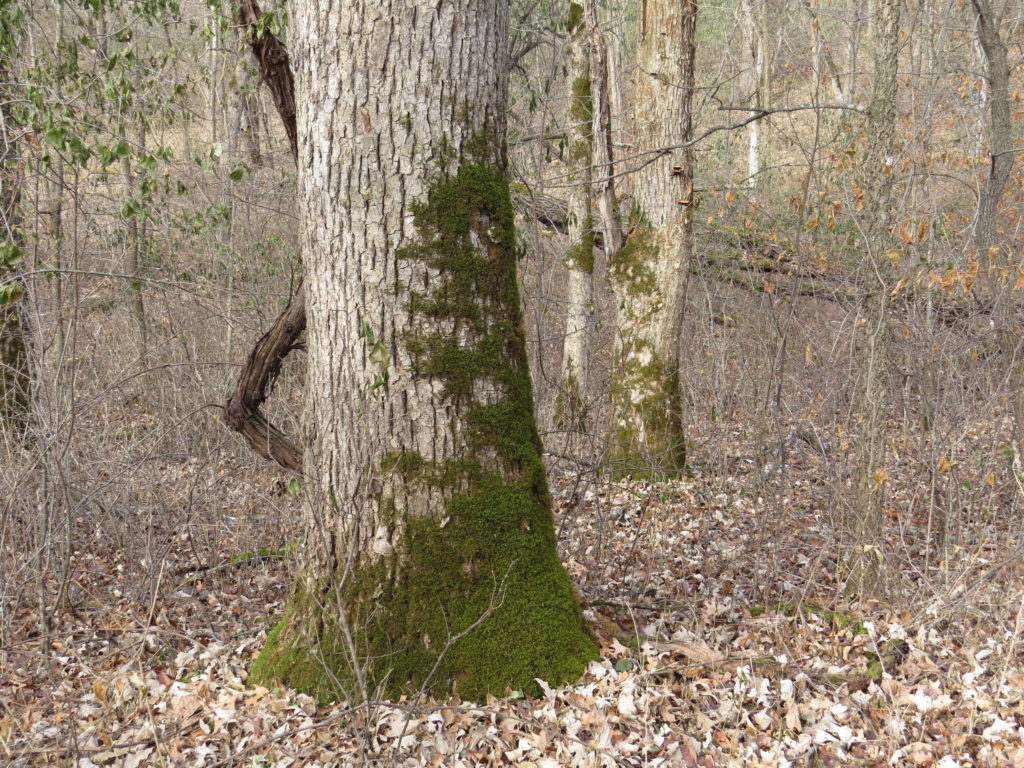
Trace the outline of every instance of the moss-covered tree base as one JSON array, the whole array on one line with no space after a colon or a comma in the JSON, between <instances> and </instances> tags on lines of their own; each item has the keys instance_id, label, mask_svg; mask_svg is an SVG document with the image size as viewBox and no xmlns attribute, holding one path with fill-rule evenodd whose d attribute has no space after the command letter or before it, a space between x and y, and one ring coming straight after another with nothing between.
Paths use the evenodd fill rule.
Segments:
<instances>
[{"instance_id":1,"label":"moss-covered tree base","mask_svg":"<svg viewBox=\"0 0 1024 768\"><path fill-rule=\"evenodd\" d=\"M412 206L419 237L396 254L430 276L407 294L406 310L417 321L399 337L409 378L440 381L445 411L458 422L461 445L437 447L441 461L406 450L384 455L373 471L404 498L448 499L436 509L403 510L398 501L374 502L378 521L397 532L392 552L362 548L355 563L340 561L347 544L338 540L328 556L338 559L333 568L317 568L316 578L300 580L282 623L272 632L250 675L250 682L266 685L282 683L315 695L321 700L395 697L420 692L476 700L511 689L538 694L537 677L555 685L577 678L599 649L583 622L569 579L558 558L541 446L533 416L532 392L519 313L512 206L502 171L485 163L464 163L454 175L441 175L423 202ZM350 507L359 508L359 499L344 501Z\"/></svg>"},{"instance_id":2,"label":"moss-covered tree base","mask_svg":"<svg viewBox=\"0 0 1024 768\"><path fill-rule=\"evenodd\" d=\"M339 587L328 590L318 604L308 593L293 595L290 611L272 632L249 677L252 683L266 685L280 683L310 693L322 701L359 697L351 652L343 637L352 636L370 697L394 698L423 690L441 698L455 693L466 699L482 699L488 692L500 696L508 689L539 693L536 677L555 685L580 676L587 662L597 657L597 645L586 630L568 578L555 552L550 515L529 487L512 488L485 480L475 492L455 497L443 521L408 519L404 551L354 569ZM333 617L341 608L349 619L349 632L342 632Z\"/></svg>"},{"instance_id":3,"label":"moss-covered tree base","mask_svg":"<svg viewBox=\"0 0 1024 768\"><path fill-rule=\"evenodd\" d=\"M614 438L609 457L609 466L614 475L650 479L674 479L687 474L687 459L677 364L667 364L653 349L653 345L643 339L634 338L624 343L618 354L617 373L613 380L612 395L615 418Z\"/></svg>"}]
</instances>

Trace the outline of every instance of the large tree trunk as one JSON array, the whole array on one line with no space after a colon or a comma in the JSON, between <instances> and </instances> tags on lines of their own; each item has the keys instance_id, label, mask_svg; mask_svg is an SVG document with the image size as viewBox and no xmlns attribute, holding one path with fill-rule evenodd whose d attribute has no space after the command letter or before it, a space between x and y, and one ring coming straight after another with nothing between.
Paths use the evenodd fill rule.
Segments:
<instances>
[{"instance_id":1,"label":"large tree trunk","mask_svg":"<svg viewBox=\"0 0 1024 768\"><path fill-rule=\"evenodd\" d=\"M866 200L864 276L863 329L859 340L862 384L858 415L861 431L859 441L850 556L849 590L855 594L870 595L878 591L884 558L883 513L887 482L886 460L887 446L885 423L888 412L889 390L889 303L893 277L892 263L899 250L890 232L894 215L895 139L900 0L878 0L876 26L877 31L873 98L868 110L869 155L864 164L863 186Z\"/></svg>"},{"instance_id":2,"label":"large tree trunk","mask_svg":"<svg viewBox=\"0 0 1024 768\"><path fill-rule=\"evenodd\" d=\"M589 41L583 16L583 7L575 2L569 2L567 23L569 36L567 47L570 89L568 116L569 178L571 185L568 198L568 237L570 245L565 264L568 272L567 289L567 316L562 358L561 384L556 402L556 423L563 429L582 432L586 426L585 396L589 365L589 355L593 308L594 225L591 209L591 149L593 110L590 68Z\"/></svg>"},{"instance_id":3,"label":"large tree trunk","mask_svg":"<svg viewBox=\"0 0 1024 768\"><path fill-rule=\"evenodd\" d=\"M284 617L251 672L253 682L277 680L325 698L369 697L421 690L477 697L511 688L537 691L536 677L558 683L578 674L596 651L558 557L520 321L512 211L504 155L507 5L484 0L407 3L385 15L369 0L304 0L293 5L299 140L299 186L308 329L308 361L305 469L309 485L303 567Z\"/></svg>"},{"instance_id":4,"label":"large tree trunk","mask_svg":"<svg viewBox=\"0 0 1024 768\"><path fill-rule=\"evenodd\" d=\"M634 178L635 198L629 239L610 266L610 275L619 310L619 330L612 390L614 417L614 454L623 471L673 475L685 466L685 447L679 382L680 338L684 285L693 249L692 217L693 153L687 146L649 157ZM692 136L691 110L694 76L696 0L647 0L641 7L635 102L636 150L641 153L685 144Z\"/></svg>"}]
</instances>

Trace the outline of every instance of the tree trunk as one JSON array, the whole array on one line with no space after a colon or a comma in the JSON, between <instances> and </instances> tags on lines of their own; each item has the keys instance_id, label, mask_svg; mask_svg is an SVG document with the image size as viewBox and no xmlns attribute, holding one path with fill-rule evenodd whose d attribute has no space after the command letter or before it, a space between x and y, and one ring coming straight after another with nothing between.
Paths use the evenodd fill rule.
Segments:
<instances>
[{"instance_id":1,"label":"tree trunk","mask_svg":"<svg viewBox=\"0 0 1024 768\"><path fill-rule=\"evenodd\" d=\"M299 192L308 328L306 443L307 506L304 562L285 616L272 633L249 678L256 683L278 680L322 698L364 698L425 690L473 698L513 688L537 692L535 677L558 683L577 675L596 652L555 549L554 529L533 408L515 273L515 242L504 152L507 78L507 4L480 0L413 1L384 16L369 0L306 0L293 4L299 141Z\"/></svg>"},{"instance_id":2,"label":"tree trunk","mask_svg":"<svg viewBox=\"0 0 1024 768\"><path fill-rule=\"evenodd\" d=\"M568 224L570 248L565 261L568 272L567 289L567 315L562 360L561 382L556 405L556 424L563 430L584 431L586 427L585 397L589 362L590 337L593 315L594 226L591 207L592 171L591 150L593 110L589 49L583 8L579 3L569 2L567 23L569 36L567 47L570 89L568 116L569 173Z\"/></svg>"},{"instance_id":3,"label":"tree trunk","mask_svg":"<svg viewBox=\"0 0 1024 768\"><path fill-rule=\"evenodd\" d=\"M863 165L866 206L863 321L860 347L862 387L859 408L860 435L852 527L852 545L848 586L851 593L868 596L878 592L884 559L883 514L887 482L886 459L887 451L885 422L888 411L889 389L889 303L893 274L892 263L899 253L896 242L889 233L893 220L893 189L895 172L895 139L900 0L877 0L877 31L873 98L868 110L869 154Z\"/></svg>"},{"instance_id":4,"label":"tree trunk","mask_svg":"<svg viewBox=\"0 0 1024 768\"><path fill-rule=\"evenodd\" d=\"M760 110L764 105L764 97L769 96L763 87L765 76L765 47L761 27L755 15L751 0L742 0L742 5L750 53L749 102L752 111ZM748 127L748 166L747 187L755 190L759 182L761 163L761 120L753 120Z\"/></svg>"},{"instance_id":5,"label":"tree trunk","mask_svg":"<svg viewBox=\"0 0 1024 768\"><path fill-rule=\"evenodd\" d=\"M612 94L608 47L598 24L596 0L583 0L584 19L589 40L592 125L591 145L593 170L591 175L593 184L592 193L600 222L601 243L607 264L611 263L622 248L624 237L618 203L615 192L612 129Z\"/></svg>"},{"instance_id":6,"label":"tree trunk","mask_svg":"<svg viewBox=\"0 0 1024 768\"><path fill-rule=\"evenodd\" d=\"M14 31L0 21L0 129L0 435L19 435L24 432L29 401L30 386L23 320L23 286L17 272L24 246L20 218L20 192L22 181L22 162L9 106L13 96L8 88L13 78L10 57L13 51Z\"/></svg>"},{"instance_id":7,"label":"tree trunk","mask_svg":"<svg viewBox=\"0 0 1024 768\"><path fill-rule=\"evenodd\" d=\"M989 0L971 0L977 17L978 42L985 56L988 85L990 162L988 178L979 195L979 206L973 233L974 246L979 262L987 268L989 287L996 301L997 313L997 340L1007 367L1013 402L1013 450L1015 471L1024 472L1024 367L1020 360L1020 331L1015 302L1010 290L1012 265L997 244L997 218L999 205L1010 178L1015 160L1013 124L1010 102L1010 68L1006 47L999 30L999 19Z\"/></svg>"},{"instance_id":8,"label":"tree trunk","mask_svg":"<svg viewBox=\"0 0 1024 768\"><path fill-rule=\"evenodd\" d=\"M123 256L123 271L131 278L128 283L129 295L129 313L134 327L136 362L143 370L147 368L148 346L148 331L142 287L140 280L142 244L145 238L144 223L140 215L134 214L127 217L124 223L126 238L125 248ZM137 189L136 176L132 169L130 157L126 155L121 160L121 168L126 197L130 200L135 199ZM132 102L128 101L120 105L124 117L120 127L120 136L123 141L127 140L125 123L128 117L133 115ZM138 149L145 150L146 133L145 124L138 115L134 115L139 120Z\"/></svg>"},{"instance_id":9,"label":"tree trunk","mask_svg":"<svg viewBox=\"0 0 1024 768\"><path fill-rule=\"evenodd\" d=\"M629 238L610 266L610 276L619 310L619 329L612 389L614 428L614 458L622 471L672 475L685 467L685 446L679 382L680 336L685 279L692 253L693 155L689 147L662 152L655 157L643 157L647 164L634 175L635 198ZM656 152L661 147L682 145L692 137L691 110L694 76L696 1L647 0L641 7L635 98L636 152Z\"/></svg>"}]
</instances>

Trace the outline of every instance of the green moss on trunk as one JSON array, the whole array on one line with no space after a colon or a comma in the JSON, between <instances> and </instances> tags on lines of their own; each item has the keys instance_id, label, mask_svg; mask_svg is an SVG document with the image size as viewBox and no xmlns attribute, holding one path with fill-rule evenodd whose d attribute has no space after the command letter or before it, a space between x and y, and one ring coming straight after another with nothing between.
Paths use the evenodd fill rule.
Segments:
<instances>
[{"instance_id":1,"label":"green moss on trunk","mask_svg":"<svg viewBox=\"0 0 1024 768\"><path fill-rule=\"evenodd\" d=\"M634 340L626 343L619 356L618 372L613 382L612 397L616 410L616 427L610 459L614 471L619 474L656 479L679 477L686 472L686 446L681 407L681 398L678 370L667 364L642 340Z\"/></svg>"},{"instance_id":2,"label":"green moss on trunk","mask_svg":"<svg viewBox=\"0 0 1024 768\"><path fill-rule=\"evenodd\" d=\"M535 677L557 684L577 676L598 650L585 626L569 580L557 556L549 496L535 423L517 290L512 206L508 186L499 169L483 164L464 164L456 175L442 177L414 212L419 239L399 252L399 257L424 263L431 272L430 289L409 296L407 308L419 323L403 340L416 377L441 381L448 407L457 409L466 428L464 446L444 461L433 461L406 449L381 457L380 471L396 477L412 494L419 485L445 489L449 502L432 517L422 517L394 509L402 535L395 551L382 558L365 554L355 563L338 563L334 573L314 588L297 587L282 624L272 633L249 678L265 685L277 680L329 700L350 689L353 674L336 616L344 612L372 696L396 696L421 690L473 699L511 689L538 693Z\"/></svg>"},{"instance_id":3,"label":"green moss on trunk","mask_svg":"<svg viewBox=\"0 0 1024 768\"><path fill-rule=\"evenodd\" d=\"M664 299L659 290L656 269L660 257L658 241L653 228L647 224L641 211L634 209L630 218L636 228L610 267L610 274L620 305L622 332L621 346L617 353L611 394L615 417L614 441L610 457L614 473L636 477L666 478L677 477L686 472L686 449L682 412L678 367L660 354L652 341L659 313L665 312Z\"/></svg>"}]
</instances>

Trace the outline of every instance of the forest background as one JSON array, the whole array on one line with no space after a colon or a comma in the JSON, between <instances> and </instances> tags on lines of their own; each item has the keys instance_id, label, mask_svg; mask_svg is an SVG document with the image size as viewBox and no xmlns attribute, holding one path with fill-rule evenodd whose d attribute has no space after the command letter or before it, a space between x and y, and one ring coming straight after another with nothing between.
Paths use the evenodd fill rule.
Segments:
<instances>
[{"instance_id":1,"label":"forest background","mask_svg":"<svg viewBox=\"0 0 1024 768\"><path fill-rule=\"evenodd\" d=\"M249 351L295 294L300 281L294 167L288 136L250 51L253 39L288 38L288 10L272 6L241 24L238 9L222 3L0 3L0 97L3 103L0 274L0 744L12 765L367 763L748 764L820 763L1024 764L1020 651L1024 401L1021 378L1021 80L1021 3L945 0L897 4L842 1L686 3L696 19L691 67L668 73L639 66L643 20L666 3L587 2L594 23L581 26L566 3L516 1L512 11L509 153L516 201L521 292L536 406L556 505L560 550L604 653L579 682L532 701L519 695L469 704L423 700L323 707L289 690L245 689L245 673L283 604L300 546L303 483L257 454L225 424L224 410ZM645 309L642 296L621 287L630 255L615 238L655 224L633 215L663 148L677 155L684 190L670 205L683 287L666 322L679 323L671 371L686 465L673 443L625 451L618 399L636 399L623 339ZM263 411L287 435L301 435L303 350L288 354ZM636 121L673 105L644 87L642 74L688 99L683 123L666 111L664 136L639 132ZM578 68L599 44L607 49L604 91L581 98ZM892 92L879 88L884 50L897 51ZM887 103L895 121L887 148L874 132ZM600 104L607 103L608 159L600 151ZM589 182L590 226L573 206ZM622 212L617 229L604 226L610 201Z\"/></svg>"}]
</instances>

